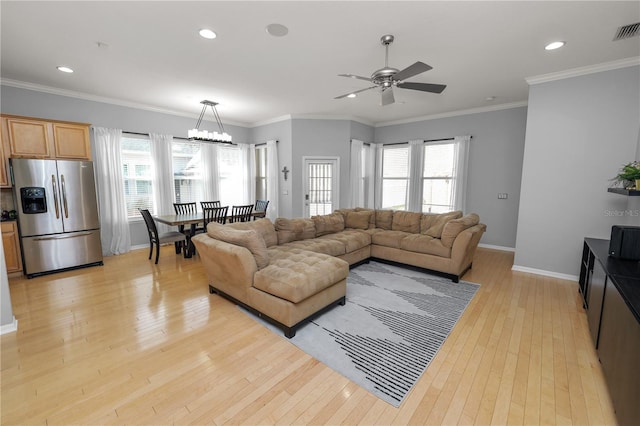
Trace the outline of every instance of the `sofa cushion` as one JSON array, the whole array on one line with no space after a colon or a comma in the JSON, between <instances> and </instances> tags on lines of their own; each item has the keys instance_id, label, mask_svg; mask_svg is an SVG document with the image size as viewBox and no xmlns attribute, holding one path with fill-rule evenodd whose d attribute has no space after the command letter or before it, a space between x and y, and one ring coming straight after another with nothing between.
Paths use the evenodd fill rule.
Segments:
<instances>
[{"instance_id":1,"label":"sofa cushion","mask_svg":"<svg viewBox=\"0 0 640 426\"><path fill-rule=\"evenodd\" d=\"M342 231L344 228L344 216L340 213L334 213L327 215L313 216L312 219L315 225L316 229L316 236L319 236Z\"/></svg>"},{"instance_id":2,"label":"sofa cushion","mask_svg":"<svg viewBox=\"0 0 640 426\"><path fill-rule=\"evenodd\" d=\"M393 215L392 226L392 230L396 231L400 231L412 233L420 233L420 220L422 216L422 213L411 212L401 211L394 211Z\"/></svg>"},{"instance_id":3,"label":"sofa cushion","mask_svg":"<svg viewBox=\"0 0 640 426\"><path fill-rule=\"evenodd\" d=\"M276 246L278 243L277 233L273 224L268 218L264 218L258 220L247 222L236 222L225 225L226 226L233 229L243 230L247 230L252 229L256 231L261 235L264 240L266 247Z\"/></svg>"},{"instance_id":4,"label":"sofa cushion","mask_svg":"<svg viewBox=\"0 0 640 426\"><path fill-rule=\"evenodd\" d=\"M462 217L462 211L453 211L446 213L438 214L433 220L430 226L425 233L427 235L436 238L440 238L444 227L448 221Z\"/></svg>"},{"instance_id":5,"label":"sofa cushion","mask_svg":"<svg viewBox=\"0 0 640 426\"><path fill-rule=\"evenodd\" d=\"M354 211L361 212L370 212L371 214L369 220L369 224L368 229L372 229L375 228L375 209L357 207Z\"/></svg>"},{"instance_id":6,"label":"sofa cushion","mask_svg":"<svg viewBox=\"0 0 640 426\"><path fill-rule=\"evenodd\" d=\"M361 229L364 230L369 228L370 219L373 213L372 211L353 211L347 213L346 218L345 224L345 228Z\"/></svg>"},{"instance_id":7,"label":"sofa cushion","mask_svg":"<svg viewBox=\"0 0 640 426\"><path fill-rule=\"evenodd\" d=\"M400 240L400 249L412 252L427 254L449 258L451 255L451 247L445 247L440 239L437 239L427 235L417 234L411 234Z\"/></svg>"},{"instance_id":8,"label":"sofa cushion","mask_svg":"<svg viewBox=\"0 0 640 426\"><path fill-rule=\"evenodd\" d=\"M207 227L207 234L212 238L232 244L247 248L255 258L256 264L259 270L265 267L269 264L269 258L264 240L256 230L239 230L214 222L210 222Z\"/></svg>"},{"instance_id":9,"label":"sofa cushion","mask_svg":"<svg viewBox=\"0 0 640 426\"><path fill-rule=\"evenodd\" d=\"M255 273L253 287L294 303L300 302L316 294L342 280L348 275L348 264L343 260L330 256L298 249L289 251L286 257L274 258L269 266Z\"/></svg>"},{"instance_id":10,"label":"sofa cushion","mask_svg":"<svg viewBox=\"0 0 640 426\"><path fill-rule=\"evenodd\" d=\"M294 219L282 218L277 218L275 222L275 229L277 234L278 244L283 244L294 241L314 238L316 231L314 221L310 219L298 218Z\"/></svg>"},{"instance_id":11,"label":"sofa cushion","mask_svg":"<svg viewBox=\"0 0 640 426\"><path fill-rule=\"evenodd\" d=\"M344 243L338 240L330 239L315 238L313 239L294 241L284 244L284 247L294 248L308 250L316 253L320 253L332 256L340 256L346 254L346 248Z\"/></svg>"},{"instance_id":12,"label":"sofa cushion","mask_svg":"<svg viewBox=\"0 0 640 426\"><path fill-rule=\"evenodd\" d=\"M382 230L371 235L372 242L373 244L395 248L400 248L400 243L402 239L413 234L401 231L386 230Z\"/></svg>"},{"instance_id":13,"label":"sofa cushion","mask_svg":"<svg viewBox=\"0 0 640 426\"><path fill-rule=\"evenodd\" d=\"M354 212L357 210L354 208L345 208L341 209L336 209L333 214L338 213L342 215L345 222L346 223L347 218L347 214L350 212Z\"/></svg>"},{"instance_id":14,"label":"sofa cushion","mask_svg":"<svg viewBox=\"0 0 640 426\"><path fill-rule=\"evenodd\" d=\"M393 210L375 210L375 226L380 229L387 230L391 230L392 228L393 214Z\"/></svg>"},{"instance_id":15,"label":"sofa cushion","mask_svg":"<svg viewBox=\"0 0 640 426\"><path fill-rule=\"evenodd\" d=\"M425 213L421 215L420 228L420 233L426 235L427 232L429 228L430 228L438 214L434 213Z\"/></svg>"},{"instance_id":16,"label":"sofa cushion","mask_svg":"<svg viewBox=\"0 0 640 426\"><path fill-rule=\"evenodd\" d=\"M473 226L479 223L479 217L476 213L471 213L466 215L461 218L448 221L445 225L442 231L441 238L442 244L446 247L451 248L458 234L464 230Z\"/></svg>"},{"instance_id":17,"label":"sofa cushion","mask_svg":"<svg viewBox=\"0 0 640 426\"><path fill-rule=\"evenodd\" d=\"M351 229L346 229L338 233L325 235L317 238L321 240L333 240L341 242L344 245L346 253L350 253L367 246L371 244L371 235L363 230Z\"/></svg>"}]
</instances>

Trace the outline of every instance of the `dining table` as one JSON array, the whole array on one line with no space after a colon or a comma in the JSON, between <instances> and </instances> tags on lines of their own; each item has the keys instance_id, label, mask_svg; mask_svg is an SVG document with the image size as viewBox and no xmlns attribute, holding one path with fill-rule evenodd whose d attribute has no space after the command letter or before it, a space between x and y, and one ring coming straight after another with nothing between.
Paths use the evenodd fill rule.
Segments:
<instances>
[{"instance_id":1,"label":"dining table","mask_svg":"<svg viewBox=\"0 0 640 426\"><path fill-rule=\"evenodd\" d=\"M203 223L204 219L203 212L198 212L196 213L177 214L159 215L154 215L153 217L157 222L171 226L184 226L185 228L189 227L189 231L186 235L187 241L187 245L184 251L184 258L191 258L195 252L195 248L190 239L195 236L198 223ZM261 211L254 211L251 215L254 219L263 218L265 217L265 212ZM226 217L227 221L233 220L234 216L232 215L227 215Z\"/></svg>"}]
</instances>

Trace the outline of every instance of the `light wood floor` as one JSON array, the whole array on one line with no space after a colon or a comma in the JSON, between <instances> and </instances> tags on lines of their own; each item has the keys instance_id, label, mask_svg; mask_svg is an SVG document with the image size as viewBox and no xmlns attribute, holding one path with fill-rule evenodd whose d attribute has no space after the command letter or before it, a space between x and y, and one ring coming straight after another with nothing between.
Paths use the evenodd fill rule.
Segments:
<instances>
[{"instance_id":1,"label":"light wood floor","mask_svg":"<svg viewBox=\"0 0 640 426\"><path fill-rule=\"evenodd\" d=\"M31 424L329 424L616 424L602 372L589 336L586 317L578 298L577 283L511 271L513 254L479 248L473 268L464 278L482 286L449 338L400 408L388 405L296 348L280 335L272 334L224 299L208 293L207 281L198 258L186 259L175 255L171 247L163 247L158 267L148 260L146 249L106 259L103 266L31 279L11 279L10 290L19 331L1 336L1 421L2 425Z\"/></svg>"}]
</instances>

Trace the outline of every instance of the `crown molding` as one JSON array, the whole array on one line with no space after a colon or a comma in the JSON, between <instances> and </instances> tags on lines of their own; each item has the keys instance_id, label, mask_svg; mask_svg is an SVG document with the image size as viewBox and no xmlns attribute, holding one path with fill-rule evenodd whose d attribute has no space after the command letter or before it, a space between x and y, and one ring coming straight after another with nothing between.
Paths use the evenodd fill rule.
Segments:
<instances>
[{"instance_id":1,"label":"crown molding","mask_svg":"<svg viewBox=\"0 0 640 426\"><path fill-rule=\"evenodd\" d=\"M267 125L279 122L286 121L290 121L293 117L289 114L280 116L252 123L250 123L248 127L253 128Z\"/></svg>"},{"instance_id":2,"label":"crown molding","mask_svg":"<svg viewBox=\"0 0 640 426\"><path fill-rule=\"evenodd\" d=\"M296 114L291 116L291 119L299 119L322 120L337 120L354 121L368 126L375 127L375 123L371 122L360 117L355 116L343 115L334 115L312 114Z\"/></svg>"},{"instance_id":3,"label":"crown molding","mask_svg":"<svg viewBox=\"0 0 640 426\"><path fill-rule=\"evenodd\" d=\"M430 120L460 116L475 114L479 113L496 111L527 106L527 101L522 101L518 102L515 102L495 105L462 110L424 116L378 123L374 127L383 127L387 126L411 123Z\"/></svg>"},{"instance_id":4,"label":"crown molding","mask_svg":"<svg viewBox=\"0 0 640 426\"><path fill-rule=\"evenodd\" d=\"M640 57L631 57L623 59L604 63L602 63L583 67L575 68L558 72L529 77L525 78L526 82L530 85L538 84L580 76L623 68L640 65Z\"/></svg>"},{"instance_id":5,"label":"crown molding","mask_svg":"<svg viewBox=\"0 0 640 426\"><path fill-rule=\"evenodd\" d=\"M3 78L0 78L0 85L45 93L96 102L126 107L159 113L196 119L199 117L199 114L193 114L182 111L161 108L146 104L132 102L119 99L100 96L91 94L52 87L38 84ZM248 123L231 121L227 120L222 120L223 124L233 125L243 127L248 127Z\"/></svg>"}]
</instances>

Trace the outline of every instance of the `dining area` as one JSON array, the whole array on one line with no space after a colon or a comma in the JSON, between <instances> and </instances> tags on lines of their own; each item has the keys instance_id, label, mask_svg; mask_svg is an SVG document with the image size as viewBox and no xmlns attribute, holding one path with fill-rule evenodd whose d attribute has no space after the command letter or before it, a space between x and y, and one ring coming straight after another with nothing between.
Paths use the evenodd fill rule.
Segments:
<instances>
[{"instance_id":1,"label":"dining area","mask_svg":"<svg viewBox=\"0 0 640 426\"><path fill-rule=\"evenodd\" d=\"M186 258L192 258L195 253L195 248L190 239L199 233L206 232L207 225L211 222L216 222L221 224L252 221L266 217L266 212L269 204L269 200L256 200L255 204L222 206L220 201L199 201L200 209L197 202L179 203L173 203L174 214L162 215L152 215L148 209L139 209L146 225L149 236L149 259L152 258L154 245L156 249L155 263L158 263L161 244L173 243L177 254L182 254ZM159 234L157 223L177 228L178 229Z\"/></svg>"}]
</instances>

